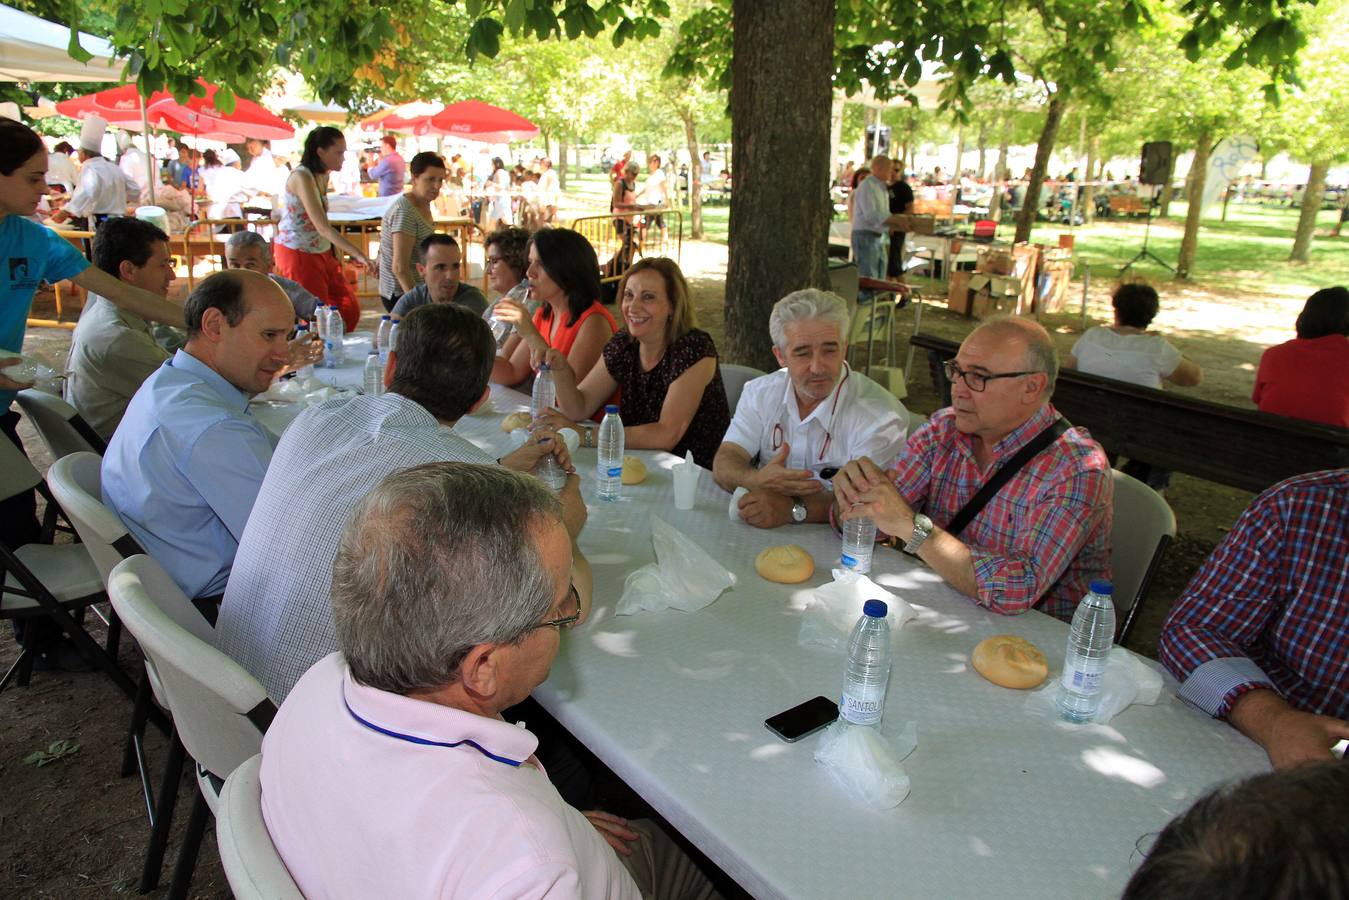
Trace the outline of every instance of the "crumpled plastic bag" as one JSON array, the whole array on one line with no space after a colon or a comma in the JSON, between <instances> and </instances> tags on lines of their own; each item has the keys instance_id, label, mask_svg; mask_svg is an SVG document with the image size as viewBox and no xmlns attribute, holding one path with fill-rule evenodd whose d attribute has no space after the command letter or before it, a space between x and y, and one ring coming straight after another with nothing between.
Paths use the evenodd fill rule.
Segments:
<instances>
[{"instance_id":1,"label":"crumpled plastic bag","mask_svg":"<svg viewBox=\"0 0 1349 900\"><path fill-rule=\"evenodd\" d=\"M902 598L879 586L868 577L849 570L833 569L834 580L815 589L811 601L802 614L798 640L801 645L818 644L844 651L852 629L862 614L863 603L870 598L886 601L888 608L887 620L893 637L908 621L916 616L916 611Z\"/></svg>"},{"instance_id":2,"label":"crumpled plastic bag","mask_svg":"<svg viewBox=\"0 0 1349 900\"><path fill-rule=\"evenodd\" d=\"M655 611L672 608L690 612L706 607L735 582L735 577L702 548L657 516L651 516L652 540L657 561L639 568L627 577L623 593L615 610L615 615L629 615L644 610Z\"/></svg>"},{"instance_id":3,"label":"crumpled plastic bag","mask_svg":"<svg viewBox=\"0 0 1349 900\"><path fill-rule=\"evenodd\" d=\"M1132 704L1156 705L1162 697L1164 684L1163 675L1127 649L1116 646L1108 654L1100 707L1092 721L1097 724L1105 724ZM1032 714L1059 719L1057 704L1060 687L1061 670L1047 679L1043 686L1029 694L1026 700L1026 710Z\"/></svg>"},{"instance_id":4,"label":"crumpled plastic bag","mask_svg":"<svg viewBox=\"0 0 1349 900\"><path fill-rule=\"evenodd\" d=\"M901 763L913 752L917 743L917 726L915 721L905 722L898 734L891 734L883 727L856 726L839 717L822 735L814 755L816 762L826 767L833 778L856 803L875 809L888 809L899 805L910 793L910 780Z\"/></svg>"}]
</instances>

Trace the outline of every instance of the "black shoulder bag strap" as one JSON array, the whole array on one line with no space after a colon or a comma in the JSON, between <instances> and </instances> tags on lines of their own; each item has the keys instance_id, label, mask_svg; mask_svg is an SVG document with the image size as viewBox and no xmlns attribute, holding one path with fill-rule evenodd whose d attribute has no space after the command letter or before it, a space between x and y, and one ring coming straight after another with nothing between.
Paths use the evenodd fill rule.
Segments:
<instances>
[{"instance_id":1,"label":"black shoulder bag strap","mask_svg":"<svg viewBox=\"0 0 1349 900\"><path fill-rule=\"evenodd\" d=\"M1003 486L1037 455L1073 426L1060 416L1053 423L1042 430L996 471L993 475L957 513L944 530L952 536L958 536Z\"/></svg>"}]
</instances>

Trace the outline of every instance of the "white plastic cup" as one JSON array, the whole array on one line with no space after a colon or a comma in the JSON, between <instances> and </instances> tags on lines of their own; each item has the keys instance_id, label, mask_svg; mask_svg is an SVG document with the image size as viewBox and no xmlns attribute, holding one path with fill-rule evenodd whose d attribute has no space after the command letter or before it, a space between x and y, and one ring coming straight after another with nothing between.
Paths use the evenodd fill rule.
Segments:
<instances>
[{"instance_id":1,"label":"white plastic cup","mask_svg":"<svg viewBox=\"0 0 1349 900\"><path fill-rule=\"evenodd\" d=\"M673 466L673 473L675 505L678 510L690 510L694 508L701 468L695 464L679 463Z\"/></svg>"}]
</instances>

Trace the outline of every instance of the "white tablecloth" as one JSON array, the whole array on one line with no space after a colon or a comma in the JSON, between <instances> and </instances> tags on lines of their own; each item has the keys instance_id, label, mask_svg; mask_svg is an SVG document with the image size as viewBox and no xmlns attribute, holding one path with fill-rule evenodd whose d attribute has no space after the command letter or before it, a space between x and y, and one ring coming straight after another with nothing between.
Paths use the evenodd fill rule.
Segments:
<instances>
[{"instance_id":1,"label":"white tablecloth","mask_svg":"<svg viewBox=\"0 0 1349 900\"><path fill-rule=\"evenodd\" d=\"M990 614L947 586L936 575L892 550L878 548L872 578L916 606L919 616L899 633L886 711L886 723L918 722L918 749L905 762L913 792L898 808L878 813L852 804L812 758L818 735L787 745L765 729L763 719L819 694L836 698L842 686L843 655L797 644L800 616L812 589L828 580L840 543L823 524L761 531L727 517L728 496L703 471L695 510L674 509L670 454L638 451L651 472L645 484L625 487L621 502L603 503L594 497L594 450L575 453L591 515L580 542L595 571L596 597L591 621L567 633L551 676L534 694L552 714L721 868L757 897L1115 897L1141 858L1136 847L1213 784L1267 769L1264 753L1245 737L1168 697L1159 706L1128 708L1108 726L1071 726L1032 718L1023 711L1024 694L996 687L975 674L968 661L973 646L989 634L1018 633L1042 647L1054 672L1062 663L1067 627L1039 612L1011 618ZM628 572L655 559L650 540L650 516L659 514L735 573L738 584L701 612L611 616ZM489 408L460 420L455 430L496 457L510 445L499 417L529 405L524 395L494 386ZM766 546L798 542L816 557L816 577L799 587L770 584L754 574L753 559ZM339 368L324 379L351 384L351 372Z\"/></svg>"}]
</instances>

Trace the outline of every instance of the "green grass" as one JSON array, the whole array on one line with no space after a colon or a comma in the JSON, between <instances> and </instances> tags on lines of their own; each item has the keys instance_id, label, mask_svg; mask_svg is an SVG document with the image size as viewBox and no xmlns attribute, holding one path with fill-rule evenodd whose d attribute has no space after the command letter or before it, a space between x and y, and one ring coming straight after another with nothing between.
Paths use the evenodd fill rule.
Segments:
<instances>
[{"instance_id":1,"label":"green grass","mask_svg":"<svg viewBox=\"0 0 1349 900\"><path fill-rule=\"evenodd\" d=\"M607 209L610 198L610 182L605 174L586 173L580 175L568 174L566 194L581 200L600 209ZM726 244L728 239L729 205L709 206L705 204L703 208L704 240ZM685 206L683 213L684 238L689 239L691 235L691 223L689 211Z\"/></svg>"}]
</instances>

